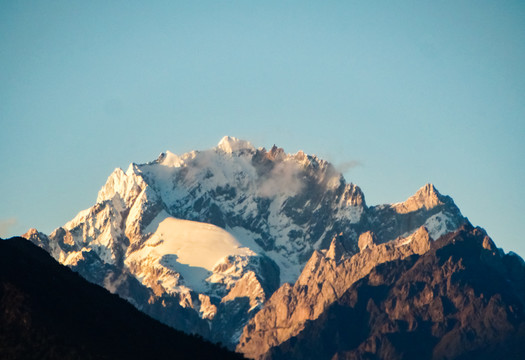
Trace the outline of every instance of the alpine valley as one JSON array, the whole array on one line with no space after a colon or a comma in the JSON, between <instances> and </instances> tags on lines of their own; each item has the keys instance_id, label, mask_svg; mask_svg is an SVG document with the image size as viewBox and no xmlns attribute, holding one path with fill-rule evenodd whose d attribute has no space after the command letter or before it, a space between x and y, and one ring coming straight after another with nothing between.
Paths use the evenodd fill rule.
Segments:
<instances>
[{"instance_id":1,"label":"alpine valley","mask_svg":"<svg viewBox=\"0 0 525 360\"><path fill-rule=\"evenodd\" d=\"M188 333L196 334L253 358L319 359L490 358L501 352L507 358L522 358L525 353L525 263L517 254L500 251L482 228L474 228L449 196L442 195L432 184L426 184L403 203L368 206L359 187L349 182L328 162L302 152L287 155L282 148L256 148L246 141L225 136L215 148L176 155L168 151L147 164L131 164L127 170L116 169L99 192L95 204L49 235L31 229L24 236L86 279L125 299L143 312L165 324Z\"/></svg>"}]
</instances>

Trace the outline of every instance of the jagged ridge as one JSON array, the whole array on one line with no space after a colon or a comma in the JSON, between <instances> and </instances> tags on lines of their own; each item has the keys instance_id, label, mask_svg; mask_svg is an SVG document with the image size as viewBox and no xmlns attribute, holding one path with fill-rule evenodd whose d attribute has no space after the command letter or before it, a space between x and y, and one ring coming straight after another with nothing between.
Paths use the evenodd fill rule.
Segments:
<instances>
[{"instance_id":1,"label":"jagged ridge","mask_svg":"<svg viewBox=\"0 0 525 360\"><path fill-rule=\"evenodd\" d=\"M378 265L365 277L352 285L317 319L308 323L300 334L268 352L264 359L366 359L370 358L379 359L521 359L525 351L525 262L514 254L503 254L482 229L465 226L458 231L449 234L430 244L431 249L423 254Z\"/></svg>"},{"instance_id":2,"label":"jagged ridge","mask_svg":"<svg viewBox=\"0 0 525 360\"><path fill-rule=\"evenodd\" d=\"M237 350L250 358L258 358L264 355L271 347L279 345L302 331L307 321L315 320L355 282L365 276L377 265L386 262L407 257L416 254L422 254L429 250L431 239L426 229L422 227L408 238L400 238L394 241L378 245L368 242L361 252L351 257L344 250L336 236L328 251L314 252L294 286L286 284L277 290L268 301L265 306L246 326L240 340ZM374 237L369 233L365 233L361 237Z\"/></svg>"}]
</instances>

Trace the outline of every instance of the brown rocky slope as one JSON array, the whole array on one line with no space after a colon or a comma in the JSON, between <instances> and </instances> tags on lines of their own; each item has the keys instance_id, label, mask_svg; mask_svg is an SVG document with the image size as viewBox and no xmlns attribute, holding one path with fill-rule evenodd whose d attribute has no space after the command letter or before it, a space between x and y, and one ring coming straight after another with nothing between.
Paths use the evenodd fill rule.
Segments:
<instances>
[{"instance_id":1,"label":"brown rocky slope","mask_svg":"<svg viewBox=\"0 0 525 360\"><path fill-rule=\"evenodd\" d=\"M337 238L334 238L328 251L316 251L305 266L295 285L285 284L274 293L265 306L249 323L245 328L237 350L249 357L256 358L261 356L273 346L276 346L299 333L304 327L306 322L317 318L330 305L343 295L348 288L356 281L367 275L376 265L397 259L401 259L414 254L422 254L430 249L431 240L426 229L422 227L410 236L386 243L377 245L374 234L369 232L362 234L359 240L360 252L353 256L349 256Z\"/></svg>"},{"instance_id":2,"label":"brown rocky slope","mask_svg":"<svg viewBox=\"0 0 525 360\"><path fill-rule=\"evenodd\" d=\"M333 304L316 319L307 323L302 332L263 355L267 359L486 359L522 359L525 354L525 262L515 254L503 254L482 229L465 226L456 232L447 235L432 243L430 250L422 255L415 255L376 266L367 276L356 282Z\"/></svg>"}]
</instances>

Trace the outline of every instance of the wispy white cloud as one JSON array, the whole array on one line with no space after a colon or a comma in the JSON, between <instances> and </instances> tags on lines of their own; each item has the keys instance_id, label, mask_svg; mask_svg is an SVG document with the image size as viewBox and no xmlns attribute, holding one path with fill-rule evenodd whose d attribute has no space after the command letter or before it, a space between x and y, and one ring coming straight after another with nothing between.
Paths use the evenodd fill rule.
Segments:
<instances>
[{"instance_id":1,"label":"wispy white cloud","mask_svg":"<svg viewBox=\"0 0 525 360\"><path fill-rule=\"evenodd\" d=\"M9 234L10 230L18 224L18 220L15 218L11 218L7 219L0 219L0 237L5 237L9 236Z\"/></svg>"},{"instance_id":2,"label":"wispy white cloud","mask_svg":"<svg viewBox=\"0 0 525 360\"><path fill-rule=\"evenodd\" d=\"M263 197L272 197L281 194L295 194L301 191L304 185L303 181L301 179L301 170L299 166L293 162L280 162L275 165L268 177L264 179L259 188L259 195Z\"/></svg>"},{"instance_id":3,"label":"wispy white cloud","mask_svg":"<svg viewBox=\"0 0 525 360\"><path fill-rule=\"evenodd\" d=\"M354 168L359 166L363 166L363 165L360 161L356 160L350 160L352 161L347 161L335 164L334 166L338 172L343 173L343 174L348 171Z\"/></svg>"}]
</instances>

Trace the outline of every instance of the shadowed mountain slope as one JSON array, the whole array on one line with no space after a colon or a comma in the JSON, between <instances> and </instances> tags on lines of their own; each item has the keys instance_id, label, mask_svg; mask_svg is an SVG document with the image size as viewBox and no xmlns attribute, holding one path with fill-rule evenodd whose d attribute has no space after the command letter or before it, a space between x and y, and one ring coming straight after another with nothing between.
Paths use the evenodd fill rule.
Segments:
<instances>
[{"instance_id":1,"label":"shadowed mountain slope","mask_svg":"<svg viewBox=\"0 0 525 360\"><path fill-rule=\"evenodd\" d=\"M0 358L5 359L209 359L239 359L243 356L228 351L201 339L175 330L145 315L126 301L98 286L84 280L81 276L55 261L47 252L23 238L13 238L0 241Z\"/></svg>"}]
</instances>

